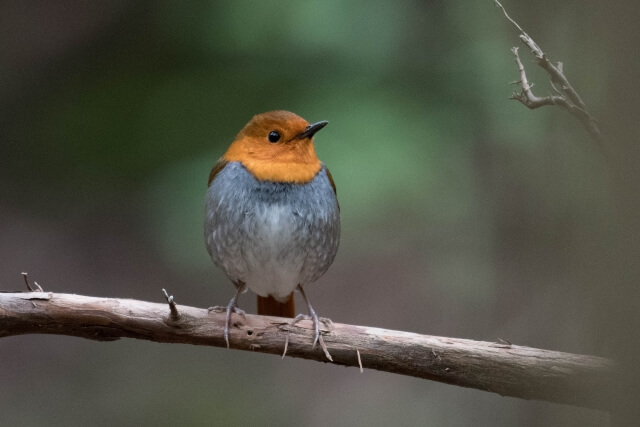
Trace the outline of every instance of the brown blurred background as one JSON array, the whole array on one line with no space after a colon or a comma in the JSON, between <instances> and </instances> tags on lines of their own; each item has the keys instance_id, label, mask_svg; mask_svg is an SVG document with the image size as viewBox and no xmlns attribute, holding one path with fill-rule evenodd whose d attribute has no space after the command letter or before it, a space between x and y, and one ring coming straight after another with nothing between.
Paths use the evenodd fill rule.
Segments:
<instances>
[{"instance_id":1,"label":"brown blurred background","mask_svg":"<svg viewBox=\"0 0 640 427\"><path fill-rule=\"evenodd\" d=\"M49 291L160 301L165 287L179 303L203 307L228 303L234 288L210 262L203 243L203 201L209 169L251 115L273 109L289 109L311 121L329 120L330 124L315 140L319 157L332 169L342 209L342 245L332 269L307 292L319 314L340 322L480 340L509 339L513 344L610 357L633 366L638 345L638 147L638 2L582 1L505 1L505 7L554 61L563 61L566 73L604 129L613 154L608 164L580 124L563 110L551 108L530 111L508 97L518 76L510 49L520 41L492 1L362 1L61 2L4 0L0 5L0 289L22 289L22 270ZM604 412L516 399L395 375L220 349L125 340L101 343L66 337L33 335L0 339L0 425L382 425L601 426L611 421ZM623 371L627 391L612 395L621 406L638 401L637 368ZM552 90L524 47L520 51L538 96ZM255 310L255 297L241 296L240 307Z\"/></svg>"}]
</instances>

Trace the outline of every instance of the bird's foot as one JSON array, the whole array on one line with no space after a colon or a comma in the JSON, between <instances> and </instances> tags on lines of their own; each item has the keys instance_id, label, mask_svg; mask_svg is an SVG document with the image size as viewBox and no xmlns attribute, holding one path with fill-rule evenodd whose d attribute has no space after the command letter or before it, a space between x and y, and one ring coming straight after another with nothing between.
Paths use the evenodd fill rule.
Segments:
<instances>
[{"instance_id":1,"label":"bird's foot","mask_svg":"<svg viewBox=\"0 0 640 427\"><path fill-rule=\"evenodd\" d=\"M239 294L243 292L246 286L243 282L238 282L237 288L237 292L226 307L218 306L210 307L209 312L213 311L216 312L226 312L225 326L224 331L224 338L228 349L230 347L229 342L229 331L231 320L231 313L233 312L241 316L246 320L246 313L242 310L237 307L237 302Z\"/></svg>"},{"instance_id":2,"label":"bird's foot","mask_svg":"<svg viewBox=\"0 0 640 427\"><path fill-rule=\"evenodd\" d=\"M228 348L230 347L229 342L229 332L231 321L231 312L235 313L246 319L246 315L245 311L241 310L237 306L230 304L226 307L226 317L224 333L224 337Z\"/></svg>"},{"instance_id":3,"label":"bird's foot","mask_svg":"<svg viewBox=\"0 0 640 427\"><path fill-rule=\"evenodd\" d=\"M314 349L320 337L320 329L319 324L323 322L330 331L333 327L333 322L328 318L322 317L318 317L314 310L311 315L299 314L294 319L290 324L293 326L297 323L302 320L310 320L313 322L314 332L314 339L312 347Z\"/></svg>"}]
</instances>

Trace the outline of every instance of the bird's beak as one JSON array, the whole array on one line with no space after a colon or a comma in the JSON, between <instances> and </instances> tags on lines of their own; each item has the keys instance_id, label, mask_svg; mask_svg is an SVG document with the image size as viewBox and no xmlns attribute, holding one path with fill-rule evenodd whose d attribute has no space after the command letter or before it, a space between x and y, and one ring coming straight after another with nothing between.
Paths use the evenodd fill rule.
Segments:
<instances>
[{"instance_id":1,"label":"bird's beak","mask_svg":"<svg viewBox=\"0 0 640 427\"><path fill-rule=\"evenodd\" d=\"M328 124L328 121L322 121L311 124L308 125L303 132L296 136L296 139L299 139L312 138L314 134L320 130Z\"/></svg>"}]
</instances>

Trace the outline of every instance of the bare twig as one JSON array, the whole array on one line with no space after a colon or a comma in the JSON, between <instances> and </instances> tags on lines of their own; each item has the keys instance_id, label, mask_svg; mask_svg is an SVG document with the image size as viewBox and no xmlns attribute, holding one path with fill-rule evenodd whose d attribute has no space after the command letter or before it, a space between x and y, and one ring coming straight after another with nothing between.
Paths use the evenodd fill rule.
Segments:
<instances>
[{"instance_id":1,"label":"bare twig","mask_svg":"<svg viewBox=\"0 0 640 427\"><path fill-rule=\"evenodd\" d=\"M564 73L563 64L559 62L555 64L550 61L542 50L517 22L508 15L504 7L498 0L494 0L496 4L502 11L507 20L514 26L519 33L519 38L532 52L536 58L538 65L548 73L552 86L557 94L540 97L535 96L531 90L533 85L528 83L525 69L521 61L516 46L512 49L520 74L522 92L515 92L510 98L515 99L531 109L547 105L557 105L566 110L580 120L587 130L592 138L598 145L604 154L608 156L597 120L587 111L586 105L575 89L571 85ZM555 87L554 83L559 85L559 88Z\"/></svg>"},{"instance_id":2,"label":"bare twig","mask_svg":"<svg viewBox=\"0 0 640 427\"><path fill-rule=\"evenodd\" d=\"M520 35L521 40L527 45L538 58L541 58L545 55L542 51L529 35L522 29L518 23L509 16L503 6L498 0L494 0L496 4L502 11L505 16L514 26L521 34Z\"/></svg>"},{"instance_id":3,"label":"bare twig","mask_svg":"<svg viewBox=\"0 0 640 427\"><path fill-rule=\"evenodd\" d=\"M360 353L358 349L356 349L357 356L359 368L360 369L360 373L363 373L363 368L362 364L361 357Z\"/></svg>"},{"instance_id":4,"label":"bare twig","mask_svg":"<svg viewBox=\"0 0 640 427\"><path fill-rule=\"evenodd\" d=\"M322 335L327 351L331 351L334 364L359 367L362 361L352 357L354 350L366 352L368 368L427 379L527 399L542 400L596 408L606 408L614 366L612 362L604 358L486 342L432 336L336 323L331 331ZM24 334L59 334L110 342L123 337L162 342L226 347L224 336L225 314L186 306L180 306L180 319L173 320L165 305L133 300L89 297L77 295L34 292L30 293L0 293L0 337ZM283 355L283 339L287 356L327 362L324 351L312 348L314 324L306 319L292 326L289 319L250 315L238 318L228 335L235 349ZM284 339L282 330L289 332ZM35 307L29 303L39 301Z\"/></svg>"},{"instance_id":5,"label":"bare twig","mask_svg":"<svg viewBox=\"0 0 640 427\"><path fill-rule=\"evenodd\" d=\"M180 315L177 309L176 305L174 301L174 297L173 296L169 296L166 290L162 288L162 291L169 305L172 319L177 320L180 316Z\"/></svg>"},{"instance_id":6,"label":"bare twig","mask_svg":"<svg viewBox=\"0 0 640 427\"><path fill-rule=\"evenodd\" d=\"M535 96L531 90L533 85L529 84L524 67L519 57L517 46L512 48L512 49L520 74L521 79L518 83L522 86L522 90L520 92L514 91L510 97L510 99L514 99L519 101L529 108L534 109L547 105L559 105L566 100L561 96L555 96L539 97Z\"/></svg>"},{"instance_id":7,"label":"bare twig","mask_svg":"<svg viewBox=\"0 0 640 427\"><path fill-rule=\"evenodd\" d=\"M283 353L281 357L283 360L286 355L288 347L289 339L289 333L285 334L285 341Z\"/></svg>"},{"instance_id":8,"label":"bare twig","mask_svg":"<svg viewBox=\"0 0 640 427\"><path fill-rule=\"evenodd\" d=\"M28 277L28 273L24 272L22 272L22 273L26 286L30 292L34 292L35 291L32 287L29 281Z\"/></svg>"},{"instance_id":9,"label":"bare twig","mask_svg":"<svg viewBox=\"0 0 640 427\"><path fill-rule=\"evenodd\" d=\"M37 282L34 282L34 286L35 285L37 289L35 289L32 287L28 278L28 273L24 272L22 272L23 277L26 285L29 291L32 292L43 292L43 290Z\"/></svg>"}]
</instances>

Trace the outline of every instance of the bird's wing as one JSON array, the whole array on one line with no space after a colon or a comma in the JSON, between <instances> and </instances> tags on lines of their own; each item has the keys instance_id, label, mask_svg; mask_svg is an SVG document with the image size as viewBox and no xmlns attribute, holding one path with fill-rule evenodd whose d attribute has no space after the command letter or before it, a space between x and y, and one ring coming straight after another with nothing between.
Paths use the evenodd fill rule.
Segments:
<instances>
[{"instance_id":1,"label":"bird's wing","mask_svg":"<svg viewBox=\"0 0 640 427\"><path fill-rule=\"evenodd\" d=\"M208 182L208 186L212 184L211 183L220 171L222 171L227 164L229 162L221 158L216 163L212 169L210 173ZM334 189L335 191L335 186Z\"/></svg>"},{"instance_id":2,"label":"bird's wing","mask_svg":"<svg viewBox=\"0 0 640 427\"><path fill-rule=\"evenodd\" d=\"M328 168L323 164L325 170L329 180L332 188L335 194L337 195L336 187L334 181L330 172ZM213 174L213 171L212 172Z\"/></svg>"},{"instance_id":3,"label":"bird's wing","mask_svg":"<svg viewBox=\"0 0 640 427\"><path fill-rule=\"evenodd\" d=\"M335 184L331 174L329 170L326 165L323 164L323 167L326 172L328 178L331 186L337 199L337 192ZM338 211L340 211L340 206L338 201L336 199L338 206Z\"/></svg>"}]
</instances>

